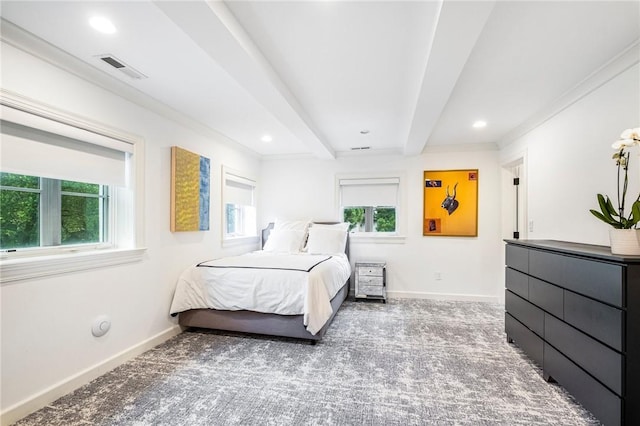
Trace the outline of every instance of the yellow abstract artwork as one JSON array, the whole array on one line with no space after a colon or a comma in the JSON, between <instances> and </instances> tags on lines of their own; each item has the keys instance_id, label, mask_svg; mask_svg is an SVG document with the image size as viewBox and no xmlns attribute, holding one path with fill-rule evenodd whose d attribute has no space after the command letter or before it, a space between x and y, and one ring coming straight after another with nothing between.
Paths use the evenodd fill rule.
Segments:
<instances>
[{"instance_id":1,"label":"yellow abstract artwork","mask_svg":"<svg viewBox=\"0 0 640 426\"><path fill-rule=\"evenodd\" d=\"M171 150L172 177L171 182L171 232L209 230L209 159L175 146Z\"/></svg>"}]
</instances>

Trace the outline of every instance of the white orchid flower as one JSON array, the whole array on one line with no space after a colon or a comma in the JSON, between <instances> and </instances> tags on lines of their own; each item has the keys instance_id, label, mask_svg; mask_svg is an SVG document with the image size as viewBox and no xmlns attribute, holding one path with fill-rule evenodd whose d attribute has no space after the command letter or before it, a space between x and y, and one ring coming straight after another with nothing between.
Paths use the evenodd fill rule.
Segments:
<instances>
[{"instance_id":1,"label":"white orchid flower","mask_svg":"<svg viewBox=\"0 0 640 426\"><path fill-rule=\"evenodd\" d=\"M621 135L621 139L631 139L640 140L640 128L637 128L633 129L627 129L623 131Z\"/></svg>"},{"instance_id":2,"label":"white orchid flower","mask_svg":"<svg viewBox=\"0 0 640 426\"><path fill-rule=\"evenodd\" d=\"M637 143L637 141L633 139L623 139L617 141L612 144L612 148L618 150L625 148L630 147Z\"/></svg>"},{"instance_id":3,"label":"white orchid flower","mask_svg":"<svg viewBox=\"0 0 640 426\"><path fill-rule=\"evenodd\" d=\"M636 145L640 147L640 126L632 129L627 129L623 131L619 140L612 143L612 147L615 151L612 157L617 167L618 186L617 197L617 210L609 199L609 197L599 193L597 196L601 211L591 209L590 211L595 217L617 229L636 229L640 230L640 218L637 213L638 203L640 203L640 195L636 198L632 199L633 204L631 209L631 213L625 213L625 201L627 193L627 188L629 161L631 158L631 149L627 149Z\"/></svg>"}]
</instances>

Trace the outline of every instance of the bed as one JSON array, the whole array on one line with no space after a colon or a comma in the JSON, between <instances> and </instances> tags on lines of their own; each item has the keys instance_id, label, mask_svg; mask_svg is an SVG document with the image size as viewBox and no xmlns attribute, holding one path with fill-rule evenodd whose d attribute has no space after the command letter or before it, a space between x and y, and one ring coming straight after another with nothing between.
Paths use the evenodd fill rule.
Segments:
<instances>
[{"instance_id":1,"label":"bed","mask_svg":"<svg viewBox=\"0 0 640 426\"><path fill-rule=\"evenodd\" d=\"M178 315L178 323L183 326L304 339L314 344L324 336L339 308L348 295L351 270L348 257L349 245L346 224L302 221L275 221L262 231L262 250L243 255L202 262L185 270L179 278L170 311L171 315Z\"/></svg>"}]
</instances>

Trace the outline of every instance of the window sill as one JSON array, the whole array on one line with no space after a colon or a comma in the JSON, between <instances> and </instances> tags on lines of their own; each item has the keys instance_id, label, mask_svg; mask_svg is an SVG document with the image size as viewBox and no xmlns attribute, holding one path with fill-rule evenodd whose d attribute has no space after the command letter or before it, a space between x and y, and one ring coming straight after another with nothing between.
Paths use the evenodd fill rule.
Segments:
<instances>
[{"instance_id":1,"label":"window sill","mask_svg":"<svg viewBox=\"0 0 640 426\"><path fill-rule=\"evenodd\" d=\"M369 243L378 244L404 244L407 236L395 235L389 235L381 233L350 233L349 236L350 244L355 244L363 243L371 244Z\"/></svg>"},{"instance_id":2,"label":"window sill","mask_svg":"<svg viewBox=\"0 0 640 426\"><path fill-rule=\"evenodd\" d=\"M147 248L99 250L66 254L19 258L0 261L0 283L4 285L18 281L76 272L141 261Z\"/></svg>"},{"instance_id":3,"label":"window sill","mask_svg":"<svg viewBox=\"0 0 640 426\"><path fill-rule=\"evenodd\" d=\"M244 236L240 237L230 237L223 239L222 243L222 247L225 248L236 247L246 245L254 245L259 243L260 239L258 236Z\"/></svg>"}]
</instances>

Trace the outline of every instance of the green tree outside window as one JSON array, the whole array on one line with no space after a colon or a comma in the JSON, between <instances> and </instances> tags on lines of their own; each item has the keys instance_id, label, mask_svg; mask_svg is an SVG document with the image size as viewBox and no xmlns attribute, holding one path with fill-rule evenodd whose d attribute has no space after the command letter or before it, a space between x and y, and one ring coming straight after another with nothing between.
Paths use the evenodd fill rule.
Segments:
<instances>
[{"instance_id":1,"label":"green tree outside window","mask_svg":"<svg viewBox=\"0 0 640 426\"><path fill-rule=\"evenodd\" d=\"M101 192L101 185L81 182L47 180L58 184L46 186L56 188L46 195L60 200L53 205L60 207L48 208L42 204L44 186L40 177L0 172L0 249L8 249L38 247L42 245L40 232L44 216L51 220L45 221L60 229L53 231L54 235L59 235L58 240L46 245L58 245L102 242L104 232L106 217L103 207L107 199L107 195ZM42 232L52 232L50 229Z\"/></svg>"}]
</instances>

